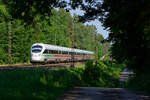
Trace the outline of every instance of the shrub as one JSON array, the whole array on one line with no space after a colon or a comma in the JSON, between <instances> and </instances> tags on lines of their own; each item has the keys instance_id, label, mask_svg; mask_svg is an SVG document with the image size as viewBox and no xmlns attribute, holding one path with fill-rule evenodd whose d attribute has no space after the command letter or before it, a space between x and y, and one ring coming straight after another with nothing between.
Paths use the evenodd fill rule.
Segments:
<instances>
[{"instance_id":1,"label":"shrub","mask_svg":"<svg viewBox=\"0 0 150 100\"><path fill-rule=\"evenodd\" d=\"M109 87L114 87L119 86L120 72L121 71L120 69L119 71L120 67L115 68L115 66L112 66L108 65L108 66L101 61L100 60L95 62L91 61L88 61L86 64L85 70L83 72L83 79L88 86L94 86ZM118 71L115 70L117 70L118 68Z\"/></svg>"},{"instance_id":2,"label":"shrub","mask_svg":"<svg viewBox=\"0 0 150 100\"><path fill-rule=\"evenodd\" d=\"M124 87L139 91L143 91L149 93L150 93L150 73L144 73L140 74L135 74L135 76L130 79L125 85L124 83Z\"/></svg>"},{"instance_id":3,"label":"shrub","mask_svg":"<svg viewBox=\"0 0 150 100\"><path fill-rule=\"evenodd\" d=\"M53 70L49 70L42 68L43 69L29 70L18 70L14 71L0 72L0 95L0 100L40 100L55 100L60 96L67 90L74 87L75 86L79 86L81 83L81 74L83 69L82 68L68 69Z\"/></svg>"}]
</instances>

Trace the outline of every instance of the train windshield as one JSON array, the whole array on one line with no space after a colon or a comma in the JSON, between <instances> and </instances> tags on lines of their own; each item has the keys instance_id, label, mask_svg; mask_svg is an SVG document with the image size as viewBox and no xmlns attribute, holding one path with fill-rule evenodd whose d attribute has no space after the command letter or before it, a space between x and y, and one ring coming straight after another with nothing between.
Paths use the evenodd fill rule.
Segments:
<instances>
[{"instance_id":1,"label":"train windshield","mask_svg":"<svg viewBox=\"0 0 150 100\"><path fill-rule=\"evenodd\" d=\"M32 47L32 52L35 53L40 53L42 50L42 46L38 45L36 45Z\"/></svg>"}]
</instances>

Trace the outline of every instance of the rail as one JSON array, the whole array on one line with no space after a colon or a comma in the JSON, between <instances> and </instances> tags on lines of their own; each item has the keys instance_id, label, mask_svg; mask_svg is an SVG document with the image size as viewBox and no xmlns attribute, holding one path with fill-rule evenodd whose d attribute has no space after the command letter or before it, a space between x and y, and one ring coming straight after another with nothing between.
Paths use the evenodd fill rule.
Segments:
<instances>
[{"instance_id":1,"label":"rail","mask_svg":"<svg viewBox=\"0 0 150 100\"><path fill-rule=\"evenodd\" d=\"M32 69L43 68L52 69L50 70L55 69L70 68L71 68L72 63L57 63L53 64L22 64L12 65L14 64L8 65L0 65L0 71L4 71L17 70L21 70ZM75 62L76 67L77 65L81 65L81 63L77 62Z\"/></svg>"}]
</instances>

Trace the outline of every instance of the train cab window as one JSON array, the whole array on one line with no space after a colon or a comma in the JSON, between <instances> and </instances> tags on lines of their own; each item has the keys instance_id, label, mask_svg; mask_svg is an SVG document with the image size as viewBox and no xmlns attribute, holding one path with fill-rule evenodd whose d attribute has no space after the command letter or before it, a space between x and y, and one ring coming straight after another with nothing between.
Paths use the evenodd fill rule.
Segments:
<instances>
[{"instance_id":1,"label":"train cab window","mask_svg":"<svg viewBox=\"0 0 150 100\"><path fill-rule=\"evenodd\" d=\"M42 46L38 45L34 45L36 46L32 46L32 52L35 53L40 53L42 50Z\"/></svg>"},{"instance_id":2,"label":"train cab window","mask_svg":"<svg viewBox=\"0 0 150 100\"><path fill-rule=\"evenodd\" d=\"M32 49L32 52L35 53L40 53L41 51L41 49Z\"/></svg>"},{"instance_id":3,"label":"train cab window","mask_svg":"<svg viewBox=\"0 0 150 100\"><path fill-rule=\"evenodd\" d=\"M46 50L42 53L44 54L48 54L48 50Z\"/></svg>"},{"instance_id":4,"label":"train cab window","mask_svg":"<svg viewBox=\"0 0 150 100\"><path fill-rule=\"evenodd\" d=\"M41 48L42 50L42 46L38 45L36 45L31 48Z\"/></svg>"}]
</instances>

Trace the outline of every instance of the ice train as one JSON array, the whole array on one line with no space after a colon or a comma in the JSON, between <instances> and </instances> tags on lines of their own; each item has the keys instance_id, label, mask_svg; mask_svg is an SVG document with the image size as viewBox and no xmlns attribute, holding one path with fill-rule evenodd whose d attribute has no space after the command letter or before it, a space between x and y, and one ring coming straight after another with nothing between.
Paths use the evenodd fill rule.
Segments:
<instances>
[{"instance_id":1,"label":"ice train","mask_svg":"<svg viewBox=\"0 0 150 100\"><path fill-rule=\"evenodd\" d=\"M43 62L41 63L55 62L76 61L82 61L92 59L94 58L94 52L90 51L77 49L64 47L52 45L40 43L36 43L32 45L31 48L31 60L30 58L31 63L39 63Z\"/></svg>"}]
</instances>

